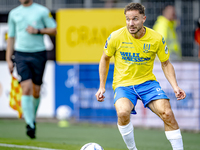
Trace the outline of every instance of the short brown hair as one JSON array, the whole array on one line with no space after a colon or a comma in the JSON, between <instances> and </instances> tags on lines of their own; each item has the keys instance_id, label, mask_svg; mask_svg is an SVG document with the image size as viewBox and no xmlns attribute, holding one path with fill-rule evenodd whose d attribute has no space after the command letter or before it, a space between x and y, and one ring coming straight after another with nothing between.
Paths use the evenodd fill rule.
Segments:
<instances>
[{"instance_id":1,"label":"short brown hair","mask_svg":"<svg viewBox=\"0 0 200 150\"><path fill-rule=\"evenodd\" d=\"M138 10L140 14L146 15L145 14L145 8L142 4L138 3L130 3L125 7L124 12L125 15L127 11L136 10Z\"/></svg>"}]
</instances>

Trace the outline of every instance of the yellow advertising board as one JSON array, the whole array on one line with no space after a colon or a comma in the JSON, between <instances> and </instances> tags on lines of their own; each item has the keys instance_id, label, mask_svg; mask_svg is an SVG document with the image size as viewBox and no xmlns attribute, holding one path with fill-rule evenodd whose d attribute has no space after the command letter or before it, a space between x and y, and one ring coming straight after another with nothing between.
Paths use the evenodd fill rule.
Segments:
<instances>
[{"instance_id":1,"label":"yellow advertising board","mask_svg":"<svg viewBox=\"0 0 200 150\"><path fill-rule=\"evenodd\" d=\"M59 63L98 63L100 60L106 40L112 31L116 30L124 26L125 26L125 18L124 14L123 9L60 9L56 14L57 26L56 49L56 61Z\"/></svg>"}]
</instances>

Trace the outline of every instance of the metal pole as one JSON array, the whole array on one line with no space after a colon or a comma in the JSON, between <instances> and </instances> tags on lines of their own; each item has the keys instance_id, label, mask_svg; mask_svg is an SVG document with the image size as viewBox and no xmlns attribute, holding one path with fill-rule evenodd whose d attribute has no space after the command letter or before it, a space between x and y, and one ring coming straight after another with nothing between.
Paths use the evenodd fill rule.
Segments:
<instances>
[{"instance_id":1,"label":"metal pole","mask_svg":"<svg viewBox=\"0 0 200 150\"><path fill-rule=\"evenodd\" d=\"M51 12L53 8L52 9L53 4L53 0L46 0L46 6Z\"/></svg>"},{"instance_id":2,"label":"metal pole","mask_svg":"<svg viewBox=\"0 0 200 150\"><path fill-rule=\"evenodd\" d=\"M84 0L84 5L83 3L84 7L85 8L92 8L92 0Z\"/></svg>"},{"instance_id":3,"label":"metal pole","mask_svg":"<svg viewBox=\"0 0 200 150\"><path fill-rule=\"evenodd\" d=\"M141 3L141 0L131 0L135 3Z\"/></svg>"}]
</instances>

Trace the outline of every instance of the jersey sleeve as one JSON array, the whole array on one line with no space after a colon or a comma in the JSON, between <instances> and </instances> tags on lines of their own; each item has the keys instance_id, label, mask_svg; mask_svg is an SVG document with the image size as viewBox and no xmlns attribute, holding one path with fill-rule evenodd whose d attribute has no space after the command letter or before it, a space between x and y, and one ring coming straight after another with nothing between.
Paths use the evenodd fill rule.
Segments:
<instances>
[{"instance_id":1,"label":"jersey sleeve","mask_svg":"<svg viewBox=\"0 0 200 150\"><path fill-rule=\"evenodd\" d=\"M164 37L161 38L163 39L159 41L159 43L157 53L158 57L161 62L167 61L169 58L170 54L167 46L165 41Z\"/></svg>"},{"instance_id":2,"label":"jersey sleeve","mask_svg":"<svg viewBox=\"0 0 200 150\"><path fill-rule=\"evenodd\" d=\"M15 37L15 23L12 17L12 13L10 11L8 18L8 37Z\"/></svg>"},{"instance_id":3,"label":"jersey sleeve","mask_svg":"<svg viewBox=\"0 0 200 150\"><path fill-rule=\"evenodd\" d=\"M43 20L46 28L55 28L56 27L56 23L54 19L53 20L53 16L52 16L50 11L47 9L44 11L43 18Z\"/></svg>"},{"instance_id":4,"label":"jersey sleeve","mask_svg":"<svg viewBox=\"0 0 200 150\"><path fill-rule=\"evenodd\" d=\"M107 39L104 47L104 51L106 55L111 57L112 56L115 54L116 49L114 45L115 41L114 43L114 37L113 39L112 34L110 34L110 35Z\"/></svg>"}]
</instances>

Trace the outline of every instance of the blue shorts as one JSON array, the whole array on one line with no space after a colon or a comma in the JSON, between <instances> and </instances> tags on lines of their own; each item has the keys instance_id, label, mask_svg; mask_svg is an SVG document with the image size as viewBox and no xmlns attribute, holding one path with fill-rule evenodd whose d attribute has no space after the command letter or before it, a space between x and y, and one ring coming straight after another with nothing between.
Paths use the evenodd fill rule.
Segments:
<instances>
[{"instance_id":1,"label":"blue shorts","mask_svg":"<svg viewBox=\"0 0 200 150\"><path fill-rule=\"evenodd\" d=\"M144 107L148 107L148 105L151 101L159 99L169 99L166 95L164 91L161 88L161 87L157 81L148 81L141 84L132 86L122 87L118 87L115 89L114 96L114 104L120 98L127 98L133 103L134 107L132 111L132 114L136 114L135 107L137 103L138 98L139 99L143 102L144 106Z\"/></svg>"}]
</instances>

